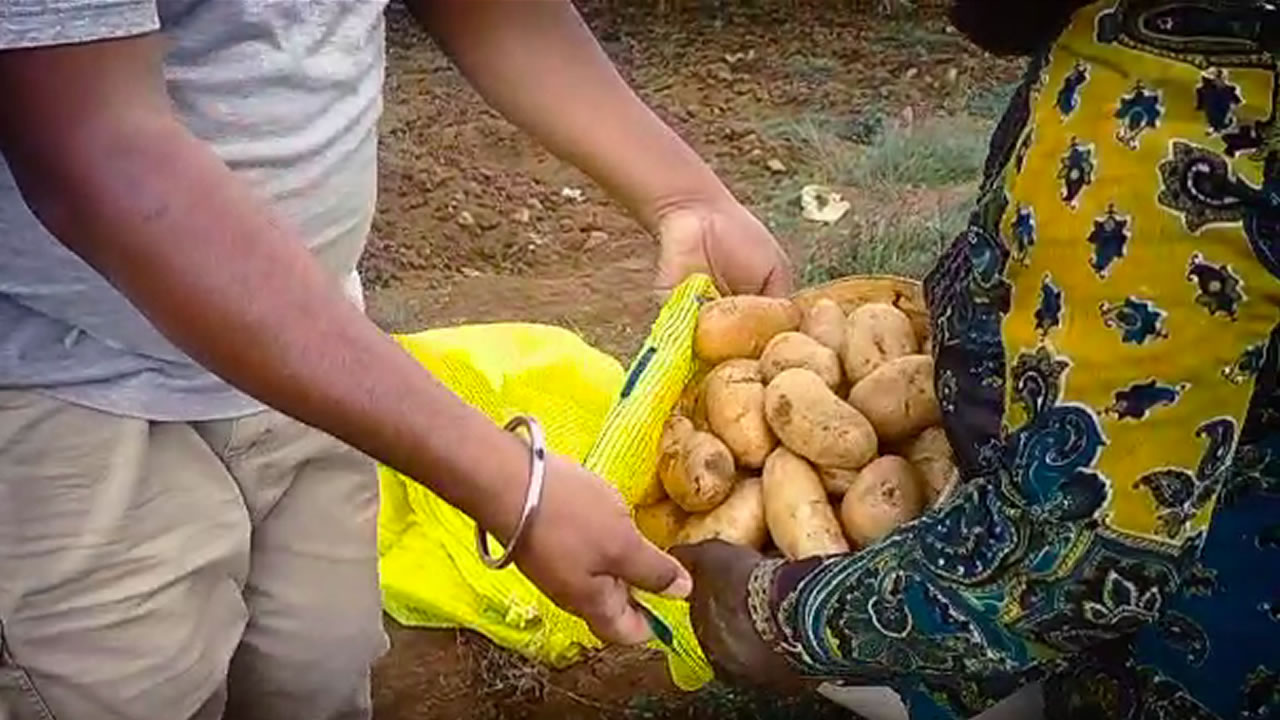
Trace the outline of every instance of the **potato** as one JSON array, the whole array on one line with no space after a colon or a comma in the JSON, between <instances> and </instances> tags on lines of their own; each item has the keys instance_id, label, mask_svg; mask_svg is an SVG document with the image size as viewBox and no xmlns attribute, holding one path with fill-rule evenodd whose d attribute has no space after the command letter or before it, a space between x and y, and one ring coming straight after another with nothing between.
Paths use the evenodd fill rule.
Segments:
<instances>
[{"instance_id":1,"label":"potato","mask_svg":"<svg viewBox=\"0 0 1280 720\"><path fill-rule=\"evenodd\" d=\"M762 481L756 476L739 481L729 496L720 506L706 513L690 516L675 540L675 545L688 545L715 539L759 550L763 548L768 538L763 498Z\"/></svg>"},{"instance_id":2,"label":"potato","mask_svg":"<svg viewBox=\"0 0 1280 720\"><path fill-rule=\"evenodd\" d=\"M763 479L765 516L770 535L777 546L788 559L797 560L815 556L836 554L848 552L850 548L818 474L809 463L783 446L774 451L765 464Z\"/></svg>"},{"instance_id":3,"label":"potato","mask_svg":"<svg viewBox=\"0 0 1280 720\"><path fill-rule=\"evenodd\" d=\"M766 345L777 334L798 329L802 320L802 312L791 300L758 296L732 296L713 301L703 306L699 313L694 339L694 353L702 360L717 364L726 360L741 358L758 358Z\"/></svg>"},{"instance_id":4,"label":"potato","mask_svg":"<svg viewBox=\"0 0 1280 720\"><path fill-rule=\"evenodd\" d=\"M687 513L674 501L668 499L655 504L638 507L635 512L634 521L641 534L665 551L674 544L688 517Z\"/></svg>"},{"instance_id":5,"label":"potato","mask_svg":"<svg viewBox=\"0 0 1280 720\"><path fill-rule=\"evenodd\" d=\"M658 487L665 495L665 487L670 484L677 484L683 482L684 443L695 431L693 423L687 418L680 415L673 415L665 423L659 446L659 457L657 465Z\"/></svg>"},{"instance_id":6,"label":"potato","mask_svg":"<svg viewBox=\"0 0 1280 720\"><path fill-rule=\"evenodd\" d=\"M731 452L719 439L710 433L695 431L687 436L679 449L681 456L669 471L661 475L667 495L687 512L703 512L718 506L731 492L735 477L735 466Z\"/></svg>"},{"instance_id":7,"label":"potato","mask_svg":"<svg viewBox=\"0 0 1280 720\"><path fill-rule=\"evenodd\" d=\"M780 373L765 389L765 416L770 426L785 446L821 467L860 469L877 455L878 443L874 429L865 417L838 397L817 374L805 369L795 368Z\"/></svg>"},{"instance_id":8,"label":"potato","mask_svg":"<svg viewBox=\"0 0 1280 720\"><path fill-rule=\"evenodd\" d=\"M643 493L636 504L642 506L652 505L667 499L666 493L662 483L660 477L655 476L645 488Z\"/></svg>"},{"instance_id":9,"label":"potato","mask_svg":"<svg viewBox=\"0 0 1280 720\"><path fill-rule=\"evenodd\" d=\"M727 361L719 365L708 375L705 396L709 429L728 446L740 467L760 469L769 454L776 447L778 440L766 421L764 415L765 386L758 361L745 359Z\"/></svg>"},{"instance_id":10,"label":"potato","mask_svg":"<svg viewBox=\"0 0 1280 720\"><path fill-rule=\"evenodd\" d=\"M697 377L687 386L677 407L677 412L684 414L691 420L695 429L701 431L709 431L710 429L707 413L706 395L709 373L704 373Z\"/></svg>"},{"instance_id":11,"label":"potato","mask_svg":"<svg viewBox=\"0 0 1280 720\"><path fill-rule=\"evenodd\" d=\"M829 496L842 497L854 483L860 471L842 468L819 467L817 469L821 480Z\"/></svg>"},{"instance_id":12,"label":"potato","mask_svg":"<svg viewBox=\"0 0 1280 720\"><path fill-rule=\"evenodd\" d=\"M855 309L849 316L844 344L841 351L843 365L848 379L855 385L885 363L904 356L918 353L918 343L910 320L907 315L892 305L885 303L868 303Z\"/></svg>"},{"instance_id":13,"label":"potato","mask_svg":"<svg viewBox=\"0 0 1280 720\"><path fill-rule=\"evenodd\" d=\"M890 444L909 438L942 421L941 410L934 389L934 360L926 355L909 355L883 364L868 376L856 384L849 395L849 403L870 421L881 441Z\"/></svg>"},{"instance_id":14,"label":"potato","mask_svg":"<svg viewBox=\"0 0 1280 720\"><path fill-rule=\"evenodd\" d=\"M842 352L846 333L846 316L840 305L832 300L824 298L816 301L803 318L800 331L836 353Z\"/></svg>"},{"instance_id":15,"label":"potato","mask_svg":"<svg viewBox=\"0 0 1280 720\"><path fill-rule=\"evenodd\" d=\"M923 487L928 505L933 507L943 502L959 481L959 474L953 452L944 429L938 425L927 429L904 445L901 455L914 465L923 482Z\"/></svg>"},{"instance_id":16,"label":"potato","mask_svg":"<svg viewBox=\"0 0 1280 720\"><path fill-rule=\"evenodd\" d=\"M674 410L674 413L694 420L698 404L702 402L702 397L704 393L706 380L706 373L699 372L693 377L683 390Z\"/></svg>"},{"instance_id":17,"label":"potato","mask_svg":"<svg viewBox=\"0 0 1280 720\"><path fill-rule=\"evenodd\" d=\"M767 383L783 371L794 368L803 368L811 370L820 376L829 387L835 390L844 379L839 357L836 352L826 347L807 335L799 332L784 332L774 337L766 347L760 358L760 369Z\"/></svg>"},{"instance_id":18,"label":"potato","mask_svg":"<svg viewBox=\"0 0 1280 720\"><path fill-rule=\"evenodd\" d=\"M859 548L865 548L881 540L898 527L919 517L924 508L924 494L915 468L906 460L897 456L885 455L863 468L854 484L845 495L841 507L841 522L849 538Z\"/></svg>"}]
</instances>

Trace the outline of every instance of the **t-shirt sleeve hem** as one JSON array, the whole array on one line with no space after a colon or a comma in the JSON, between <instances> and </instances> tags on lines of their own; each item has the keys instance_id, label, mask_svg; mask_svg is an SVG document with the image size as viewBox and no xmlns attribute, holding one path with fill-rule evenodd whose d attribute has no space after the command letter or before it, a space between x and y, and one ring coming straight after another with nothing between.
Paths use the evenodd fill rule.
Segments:
<instances>
[{"instance_id":1,"label":"t-shirt sleeve hem","mask_svg":"<svg viewBox=\"0 0 1280 720\"><path fill-rule=\"evenodd\" d=\"M53 3L46 0L29 3L20 1L0 3L0 50L25 49L117 39L146 34L161 29L155 0L61 0Z\"/></svg>"}]
</instances>

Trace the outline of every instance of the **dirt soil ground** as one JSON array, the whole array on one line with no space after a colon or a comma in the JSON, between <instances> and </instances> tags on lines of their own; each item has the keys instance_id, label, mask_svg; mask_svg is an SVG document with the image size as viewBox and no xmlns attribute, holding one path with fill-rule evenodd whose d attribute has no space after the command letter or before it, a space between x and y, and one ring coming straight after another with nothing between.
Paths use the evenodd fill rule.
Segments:
<instances>
[{"instance_id":1,"label":"dirt soil ground","mask_svg":"<svg viewBox=\"0 0 1280 720\"><path fill-rule=\"evenodd\" d=\"M374 234L363 265L371 315L387 330L406 331L465 323L517 320L563 324L624 361L640 343L657 307L649 288L656 251L653 240L583 175L552 157L486 107L401 9L389 10L389 67L381 152L381 199ZM679 14L659 18L651 0L627 0L610 9L587 3L583 10L614 60L646 101L703 154L744 202L761 211L779 205L779 189L805 179L809 169L786 139L767 131L815 114L857 130L869 107L892 117L957 111L978 88L1011 80L1017 69L987 57L948 30L937 12L903 22L878 16L869 7L850 10L844 1L730 3L723 15L692 7ZM384 720L476 718L735 717L732 711L692 705L671 687L660 658L638 651L609 651L568 672L553 674L523 665L467 633L407 630L388 623L394 647L378 668L375 690L377 718ZM778 232L800 266L809 250L801 239Z\"/></svg>"}]
</instances>

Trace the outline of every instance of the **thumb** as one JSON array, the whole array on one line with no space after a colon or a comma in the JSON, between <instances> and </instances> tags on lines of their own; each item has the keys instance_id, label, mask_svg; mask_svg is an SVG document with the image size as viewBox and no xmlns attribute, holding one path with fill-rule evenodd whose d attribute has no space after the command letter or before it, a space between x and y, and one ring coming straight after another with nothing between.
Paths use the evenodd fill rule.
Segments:
<instances>
[{"instance_id":1,"label":"thumb","mask_svg":"<svg viewBox=\"0 0 1280 720\"><path fill-rule=\"evenodd\" d=\"M674 558L660 550L645 538L640 537L634 549L626 554L618 569L618 577L630 585L646 591L674 598L686 598L692 591L693 580L688 571Z\"/></svg>"},{"instance_id":2,"label":"thumb","mask_svg":"<svg viewBox=\"0 0 1280 720\"><path fill-rule=\"evenodd\" d=\"M702 253L685 252L667 245L663 250L658 262L657 271L654 283L655 289L660 292L669 292L673 290L692 274L699 273L714 275L713 271Z\"/></svg>"},{"instance_id":3,"label":"thumb","mask_svg":"<svg viewBox=\"0 0 1280 720\"><path fill-rule=\"evenodd\" d=\"M791 275L786 266L775 266L769 273L765 280L763 290L763 295L774 297L786 297L790 295L793 289Z\"/></svg>"}]
</instances>

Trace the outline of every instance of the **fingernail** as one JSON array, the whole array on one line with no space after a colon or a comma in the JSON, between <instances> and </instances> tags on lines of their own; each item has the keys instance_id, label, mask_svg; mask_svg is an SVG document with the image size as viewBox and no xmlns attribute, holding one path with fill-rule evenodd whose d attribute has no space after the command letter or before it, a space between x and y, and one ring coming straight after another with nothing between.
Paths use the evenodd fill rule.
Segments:
<instances>
[{"instance_id":1,"label":"fingernail","mask_svg":"<svg viewBox=\"0 0 1280 720\"><path fill-rule=\"evenodd\" d=\"M691 576L683 572L661 593L663 596L682 599L686 598L692 593L693 583Z\"/></svg>"}]
</instances>

